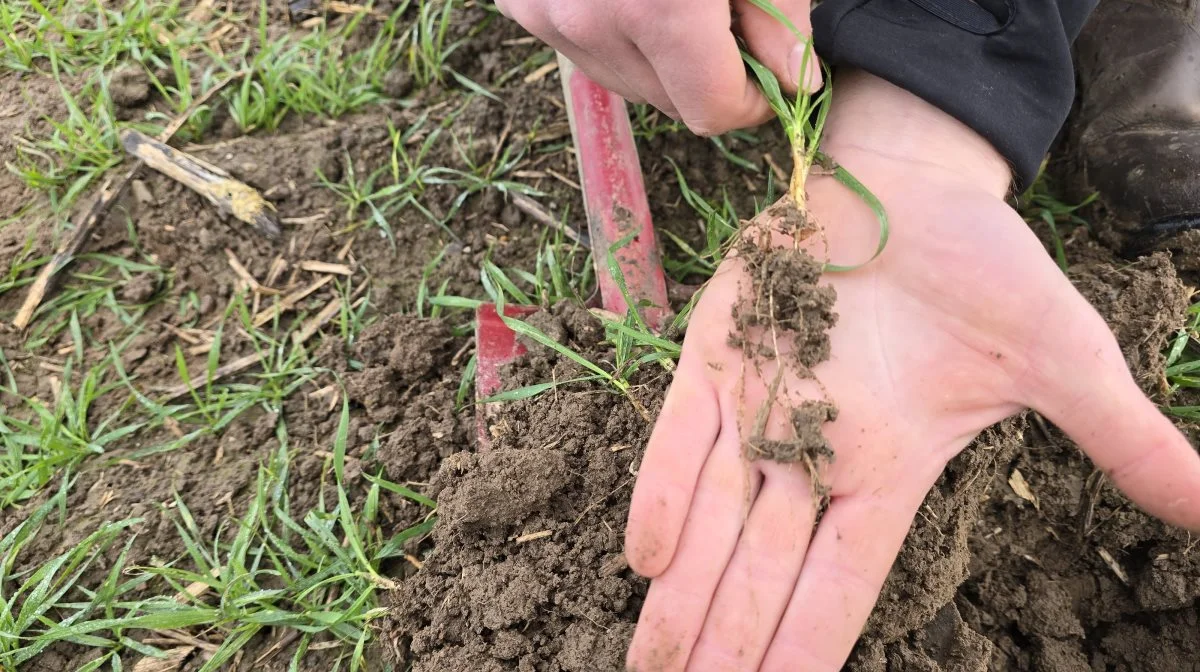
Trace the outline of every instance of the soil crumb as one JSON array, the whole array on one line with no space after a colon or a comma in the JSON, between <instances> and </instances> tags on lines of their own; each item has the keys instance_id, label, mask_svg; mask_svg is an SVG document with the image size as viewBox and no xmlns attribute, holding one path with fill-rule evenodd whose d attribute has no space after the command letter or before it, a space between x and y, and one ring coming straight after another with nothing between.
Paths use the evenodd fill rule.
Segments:
<instances>
[{"instance_id":1,"label":"soil crumb","mask_svg":"<svg viewBox=\"0 0 1200 672\"><path fill-rule=\"evenodd\" d=\"M109 84L109 90L113 103L119 107L126 108L132 108L137 107L147 102L151 94L151 85L149 77L142 67L135 65L130 65L121 68L112 75Z\"/></svg>"},{"instance_id":2,"label":"soil crumb","mask_svg":"<svg viewBox=\"0 0 1200 672\"><path fill-rule=\"evenodd\" d=\"M764 247L755 242L745 241L739 247L738 253L744 264L751 286L750 299L735 308L736 333L731 336L731 345L750 349L750 353L758 358L773 359L786 353L806 372L830 357L829 330L836 324L837 316L833 309L837 294L831 286L819 284L823 271L823 264L803 250L790 248ZM776 352L773 338L785 335L791 342L791 347Z\"/></svg>"}]
</instances>

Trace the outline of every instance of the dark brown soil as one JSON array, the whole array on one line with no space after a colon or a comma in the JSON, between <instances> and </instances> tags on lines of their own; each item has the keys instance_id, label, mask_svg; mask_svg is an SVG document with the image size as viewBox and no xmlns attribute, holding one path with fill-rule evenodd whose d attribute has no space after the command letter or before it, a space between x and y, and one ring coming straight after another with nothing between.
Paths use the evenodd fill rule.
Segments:
<instances>
[{"instance_id":1,"label":"dark brown soil","mask_svg":"<svg viewBox=\"0 0 1200 672\"><path fill-rule=\"evenodd\" d=\"M830 354L829 330L836 324L837 315L834 309L837 294L831 286L818 284L823 273L823 264L803 250L773 247L766 250L755 243L745 242L739 248L739 257L743 260L751 291L747 296L754 297L735 307L735 318L739 333L731 334L731 345L748 349L747 355L768 359L785 358L788 365L795 366L802 375L809 375L813 366L828 359ZM776 352L769 334L776 334L791 341L783 352Z\"/></svg>"},{"instance_id":2,"label":"dark brown soil","mask_svg":"<svg viewBox=\"0 0 1200 672\"><path fill-rule=\"evenodd\" d=\"M566 386L532 400L507 404L491 426L494 441L488 453L458 453L444 461L432 486L440 505L440 517L422 570L395 595L393 620L388 632L396 658L412 660L416 671L443 672L514 669L575 671L620 669L647 584L631 572L623 554L623 531L636 467L651 427L627 397L590 387ZM597 322L581 308L564 305L534 318L544 330L599 361L608 355L598 344ZM529 358L508 371L513 387L575 376L578 371L547 348L535 346ZM630 393L652 412L657 412L667 383L665 375L640 381Z\"/></svg>"},{"instance_id":3,"label":"dark brown soil","mask_svg":"<svg viewBox=\"0 0 1200 672\"><path fill-rule=\"evenodd\" d=\"M322 372L280 408L260 408L177 451L147 453L177 437L170 427L134 435L84 465L68 497L66 520L47 527L20 558L24 568L64 552L103 521L142 517L130 549L130 565L183 556L172 505L176 494L189 505L201 534L210 538L244 511L259 466L278 448L274 427L285 420L292 444L291 502L298 511L313 505L324 481L338 413L318 391L343 379L351 402L348 479L357 498L365 467L438 498L441 516L431 538L409 544L414 561L386 568L401 584L389 598L393 613L380 634L388 653L420 670L619 670L647 586L622 558L622 540L631 487L651 425L628 398L593 387L564 386L534 399L504 405L496 419L492 452L473 453L473 411L455 403L462 369L471 353L462 315L441 323L412 317L424 265L445 248L428 286L448 280L448 293L477 296L480 263L529 267L542 229L493 190L469 198L447 233L413 211L394 216L395 247L317 181L317 170L331 181L368 174L389 162L385 122L407 129L427 110L463 97L452 85L420 90L399 74L383 85L406 100L335 121L288 118L277 133L243 136L217 112L209 134L186 148L269 194L286 225L277 243L217 217L201 199L158 174L141 175L143 190L122 199L85 250L155 264L163 269L113 281L114 300L133 314L140 330L121 360L144 394L180 382L174 361L179 329L227 327L222 363L255 351L224 312L240 286L229 253L262 281L279 258L287 266L271 286L289 292L320 278L297 268L301 260L339 261L355 268L348 292L368 284L370 327L348 346L333 325L311 341L310 364ZM1056 429L1031 414L993 427L952 463L924 504L849 671L1200 670L1200 561L1191 538L1132 509ZM1072 279L1108 318L1145 390L1162 395L1162 346L1183 321L1189 295L1173 270L1196 260L1154 257L1129 266L1081 235L1067 247ZM481 156L518 142L529 150L521 180L546 192L538 202L578 226L582 221L579 193L555 176L575 175L556 76L528 83L516 77L495 89L505 104L476 97L455 126ZM729 145L763 170L753 175L734 167L707 141L665 132L640 144L656 224L699 247L704 238L693 212L680 200L672 158L694 190L718 199L723 189L744 217L766 198L764 153L788 156L774 129ZM796 345L806 367L829 355L823 333L833 322L832 297L812 289L820 266L792 257L762 260L780 324L813 326ZM0 345L22 392L50 403L69 336L40 321L28 335L0 329ZM0 159L12 160L16 137L45 130L41 116L65 113L56 85L42 77L0 73ZM486 86L542 48L499 22L455 52L452 67ZM564 306L535 317L539 326L599 361L610 356L594 318ZM0 227L0 257L49 253L53 229L26 212L17 223ZM508 374L511 385L570 379L576 366L538 348ZM120 117L140 120L156 101L136 72L117 77ZM0 170L0 223L40 202L12 173ZM28 670L76 670L96 655L83 647L61 645L33 662ZM384 496L382 532L403 530L426 513L407 499ZM111 310L82 316L82 331L98 343L121 338L128 328ZM665 372L645 371L630 394L654 414L669 381ZM831 408L815 405L796 410L809 457ZM331 283L314 292L282 321L306 321L340 295ZM64 274L56 293L87 285L99 262L84 260ZM436 215L450 211L457 193L434 187L425 203ZM257 640L238 663L245 670L283 634L273 631ZM428 161L465 169L455 145L447 140ZM17 525L36 501L0 512L0 535ZM25 292L0 293L0 319L8 323ZM1038 497L1036 508L1008 486L1017 470ZM97 400L96 418L125 402L120 393ZM291 654L285 649L257 667L283 670ZM306 670L331 669L320 651L305 661ZM273 4L272 31L286 30L286 16ZM128 539L122 538L97 566L113 561ZM472 6L464 16L477 23L484 9ZM107 351L95 346L86 357L97 362ZM194 355L188 364L202 369L205 355ZM8 413L20 405L0 395Z\"/></svg>"},{"instance_id":4,"label":"dark brown soil","mask_svg":"<svg viewBox=\"0 0 1200 672\"><path fill-rule=\"evenodd\" d=\"M1034 414L1021 422L1009 422L988 433L953 463L923 508L850 669L863 671L918 670L1110 670L1200 670L1200 641L1196 627L1195 599L1200 593L1200 564L1190 536L1136 510L1100 476L1069 440ZM1112 325L1131 367L1149 394L1159 396L1164 344L1182 324L1189 294L1165 256L1150 257L1132 265L1113 261L1110 254L1082 236L1068 250L1068 258L1079 259L1069 276ZM1016 494L1008 480L1018 470L1037 496L1037 507ZM937 506L952 497L953 507ZM963 471L964 461L977 464Z\"/></svg>"}]
</instances>

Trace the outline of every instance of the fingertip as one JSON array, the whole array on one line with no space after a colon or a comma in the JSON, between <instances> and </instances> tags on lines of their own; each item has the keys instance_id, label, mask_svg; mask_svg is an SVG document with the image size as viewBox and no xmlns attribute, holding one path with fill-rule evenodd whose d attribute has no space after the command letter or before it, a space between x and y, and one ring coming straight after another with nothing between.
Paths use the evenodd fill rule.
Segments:
<instances>
[{"instance_id":1,"label":"fingertip","mask_svg":"<svg viewBox=\"0 0 1200 672\"><path fill-rule=\"evenodd\" d=\"M774 118L774 113L758 85L753 79L746 77L742 98L734 104L721 105L714 102L704 108L705 116L688 118L685 116L682 120L689 130L694 134L701 137L716 137L737 130L756 127Z\"/></svg>"},{"instance_id":2,"label":"fingertip","mask_svg":"<svg viewBox=\"0 0 1200 672\"><path fill-rule=\"evenodd\" d=\"M1038 327L1044 333L1055 334L1054 345L1044 347L1042 356L1022 381L1025 388L1023 404L1034 409L1062 430L1131 502L1145 512L1175 526L1200 531L1200 455L1176 425L1136 382L1117 340L1100 315L1073 289L1049 322Z\"/></svg>"},{"instance_id":3,"label":"fingertip","mask_svg":"<svg viewBox=\"0 0 1200 672\"><path fill-rule=\"evenodd\" d=\"M1170 524L1194 531L1200 531L1200 455L1179 429L1147 399L1140 409L1130 414L1143 413L1144 420L1138 423L1132 416L1127 420L1132 424L1143 425L1136 430L1142 439L1125 451L1112 451L1113 455L1107 455L1098 447L1093 458L1109 476L1115 485L1142 509ZM1093 451L1084 446L1090 456Z\"/></svg>"},{"instance_id":4,"label":"fingertip","mask_svg":"<svg viewBox=\"0 0 1200 672\"><path fill-rule=\"evenodd\" d=\"M752 54L778 77L782 90L793 95L802 88L806 91L812 92L820 89L823 81L819 60L811 45L810 0L777 0L777 9L790 19L791 25L785 23L743 0L744 7L740 17L740 30Z\"/></svg>"},{"instance_id":5,"label":"fingertip","mask_svg":"<svg viewBox=\"0 0 1200 672\"><path fill-rule=\"evenodd\" d=\"M644 503L632 504L625 539L625 553L631 569L644 578L655 578L665 572L673 557L677 541L677 534L673 534L669 526L663 526L664 518L671 517L665 498L658 497L648 505Z\"/></svg>"},{"instance_id":6,"label":"fingertip","mask_svg":"<svg viewBox=\"0 0 1200 672\"><path fill-rule=\"evenodd\" d=\"M1122 492L1142 510L1172 525L1200 531L1200 455L1174 423L1143 393L1121 360L1119 364L1112 364L1106 372L1061 382L1030 404L1063 431L1113 483ZM1110 356L1115 363L1119 357L1118 351Z\"/></svg>"},{"instance_id":7,"label":"fingertip","mask_svg":"<svg viewBox=\"0 0 1200 672\"><path fill-rule=\"evenodd\" d=\"M681 118L681 119L690 132L697 136L705 138L710 138L719 136L741 127L736 123L732 122L730 118L715 117L689 118Z\"/></svg>"},{"instance_id":8,"label":"fingertip","mask_svg":"<svg viewBox=\"0 0 1200 672\"><path fill-rule=\"evenodd\" d=\"M823 85L823 76L820 62L816 54L809 47L808 43L802 42L794 46L788 58L786 87L792 92L802 89L807 92L817 92Z\"/></svg>"}]
</instances>

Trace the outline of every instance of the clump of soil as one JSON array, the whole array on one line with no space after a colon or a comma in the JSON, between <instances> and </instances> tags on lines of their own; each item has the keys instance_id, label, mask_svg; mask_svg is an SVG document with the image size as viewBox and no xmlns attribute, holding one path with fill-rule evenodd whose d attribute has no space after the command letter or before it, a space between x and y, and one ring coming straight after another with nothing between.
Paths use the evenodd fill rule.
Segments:
<instances>
[{"instance_id":1,"label":"clump of soil","mask_svg":"<svg viewBox=\"0 0 1200 672\"><path fill-rule=\"evenodd\" d=\"M817 465L832 461L835 453L821 430L825 423L836 420L838 412L836 405L827 402L809 400L792 409L790 423L794 436L792 440L774 440L766 439L750 440L749 445L752 457L761 457L783 463L803 463L813 473L817 473Z\"/></svg>"},{"instance_id":2,"label":"clump of soil","mask_svg":"<svg viewBox=\"0 0 1200 672\"><path fill-rule=\"evenodd\" d=\"M122 108L134 108L146 103L151 93L151 83L148 75L140 66L130 65L118 69L112 76L108 84L109 93L114 104Z\"/></svg>"},{"instance_id":3,"label":"clump of soil","mask_svg":"<svg viewBox=\"0 0 1200 672\"><path fill-rule=\"evenodd\" d=\"M816 497L823 498L827 492L820 476L822 467L834 459L833 450L821 431L825 423L835 421L838 408L829 400L809 400L791 408L781 407L787 391L780 387L787 374L816 379L812 368L830 357L829 331L837 322L835 288L820 284L825 265L798 246L817 229L806 213L799 210L789 196L784 198L752 222L746 224L736 248L749 284L741 293L742 299L733 307L734 330L729 336L730 345L741 350L753 373L768 381L768 395L761 408L757 409L753 428L743 428L747 458L802 464L810 475ZM787 413L792 431L791 437L768 437L763 434L770 413ZM767 363L773 363L772 374L765 373ZM778 240L791 241L789 246L779 246Z\"/></svg>"},{"instance_id":4,"label":"clump of soil","mask_svg":"<svg viewBox=\"0 0 1200 672\"><path fill-rule=\"evenodd\" d=\"M588 671L621 669L648 583L631 572L623 553L623 532L634 476L652 426L625 396L595 389L564 386L534 399L504 404L494 421L492 450L481 454L459 453L445 460L431 487L440 504L439 521L422 568L393 598L394 617L385 631L397 659L412 661L414 671L438 672L504 670ZM595 362L606 356L595 321L581 308L564 305L531 318ZM526 359L508 369L505 380L513 387L572 376L575 365L536 345ZM646 377L630 393L655 414L665 393L666 379Z\"/></svg>"},{"instance_id":5,"label":"clump of soil","mask_svg":"<svg viewBox=\"0 0 1200 672\"><path fill-rule=\"evenodd\" d=\"M830 354L829 330L835 325L837 317L833 309L837 294L832 287L819 285L824 265L802 249L765 247L756 242L745 241L737 248L752 288L748 300L734 308L737 331L730 336L731 346L743 348L754 359L774 360L785 355L791 356L782 363L795 365L802 374L811 375L811 368L828 359ZM780 348L778 340L790 340L790 347Z\"/></svg>"}]
</instances>

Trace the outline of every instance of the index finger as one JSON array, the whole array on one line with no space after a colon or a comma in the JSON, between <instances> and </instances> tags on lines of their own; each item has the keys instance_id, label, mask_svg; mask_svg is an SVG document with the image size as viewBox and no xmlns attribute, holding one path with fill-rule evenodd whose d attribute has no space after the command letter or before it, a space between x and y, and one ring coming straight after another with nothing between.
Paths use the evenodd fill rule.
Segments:
<instances>
[{"instance_id":1,"label":"index finger","mask_svg":"<svg viewBox=\"0 0 1200 672\"><path fill-rule=\"evenodd\" d=\"M731 28L731 13L727 0L709 1L688 2L676 11L681 20L674 21L648 16L629 29L631 38L653 67L683 122L696 134L707 136L756 125L770 118L772 110L755 82L749 77Z\"/></svg>"}]
</instances>

